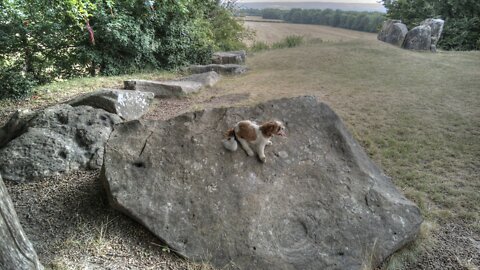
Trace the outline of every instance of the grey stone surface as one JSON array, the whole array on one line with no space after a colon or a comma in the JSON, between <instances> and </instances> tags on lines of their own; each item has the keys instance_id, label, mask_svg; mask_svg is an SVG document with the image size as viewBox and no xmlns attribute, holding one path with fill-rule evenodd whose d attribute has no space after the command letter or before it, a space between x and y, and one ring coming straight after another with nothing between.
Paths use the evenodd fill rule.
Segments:
<instances>
[{"instance_id":1,"label":"grey stone surface","mask_svg":"<svg viewBox=\"0 0 480 270\"><path fill-rule=\"evenodd\" d=\"M444 24L444 20L440 19L435 19L429 18L431 19L427 19L420 24L423 25L428 25L431 29L431 51L434 52L436 51L436 46L440 38L443 31Z\"/></svg>"},{"instance_id":2,"label":"grey stone surface","mask_svg":"<svg viewBox=\"0 0 480 270\"><path fill-rule=\"evenodd\" d=\"M124 81L124 85L125 89L130 90L135 90L154 93L155 97L179 97L187 95L191 93L197 92L203 87L202 83L198 82L188 81L160 81L138 80L128 80Z\"/></svg>"},{"instance_id":3,"label":"grey stone surface","mask_svg":"<svg viewBox=\"0 0 480 270\"><path fill-rule=\"evenodd\" d=\"M1 239L0 244L0 269L38 270L43 268L33 247L33 246L26 236L19 221L11 199L0 175L0 235Z\"/></svg>"},{"instance_id":4,"label":"grey stone surface","mask_svg":"<svg viewBox=\"0 0 480 270\"><path fill-rule=\"evenodd\" d=\"M244 64L246 59L246 53L243 49L239 51L218 52L217 52L213 54L212 59L212 63L217 64Z\"/></svg>"},{"instance_id":5,"label":"grey stone surface","mask_svg":"<svg viewBox=\"0 0 480 270\"><path fill-rule=\"evenodd\" d=\"M388 256L415 238L422 221L419 209L398 192L389 179L370 159L349 133L340 119L328 106L311 96L267 102L253 107L212 109L185 114L166 121L133 121L117 125L107 144L101 178L106 188L111 205L141 223L169 245L175 251L193 260L211 263L221 269L262 269L365 269L377 265ZM266 148L267 163L263 164L243 151L229 152L222 147L223 133L237 121L245 119L255 119L261 122L276 118L287 125L288 139L274 138L273 145Z\"/></svg>"},{"instance_id":6,"label":"grey stone surface","mask_svg":"<svg viewBox=\"0 0 480 270\"><path fill-rule=\"evenodd\" d=\"M101 168L103 161L104 145L113 129L113 125L122 122L121 118L115 114L109 113L101 109L97 109L87 106L73 107L67 104L60 104L34 113L27 121L17 124L22 127L21 132L17 132L17 137L10 141L0 149L0 172L6 180L21 182L34 180L47 176L79 169L92 169Z\"/></svg>"},{"instance_id":7,"label":"grey stone surface","mask_svg":"<svg viewBox=\"0 0 480 270\"><path fill-rule=\"evenodd\" d=\"M401 47L403 43L408 30L405 24L401 23L401 21L397 20L388 20L383 23L383 24L382 28L377 37L378 39L379 40Z\"/></svg>"},{"instance_id":8,"label":"grey stone surface","mask_svg":"<svg viewBox=\"0 0 480 270\"><path fill-rule=\"evenodd\" d=\"M67 103L73 106L79 106L84 105L105 110L105 111L119 115L123 119L127 121L138 119L148 111L150 105L154 98L154 94L150 92L133 91L113 89L100 89L100 90L81 96L68 102Z\"/></svg>"},{"instance_id":9,"label":"grey stone surface","mask_svg":"<svg viewBox=\"0 0 480 270\"><path fill-rule=\"evenodd\" d=\"M11 116L9 120L0 130L0 148L1 148L10 141L16 137L26 129L26 125L28 122L35 114L31 111L27 109L28 110L18 110Z\"/></svg>"},{"instance_id":10,"label":"grey stone surface","mask_svg":"<svg viewBox=\"0 0 480 270\"><path fill-rule=\"evenodd\" d=\"M242 65L234 64L212 64L208 65L191 65L188 70L192 73L203 73L207 72L214 71L220 74L229 75L237 75L245 73L247 70L246 66Z\"/></svg>"},{"instance_id":11,"label":"grey stone surface","mask_svg":"<svg viewBox=\"0 0 480 270\"><path fill-rule=\"evenodd\" d=\"M191 81L200 83L204 86L211 87L215 85L221 78L219 74L214 71L211 71L203 73L195 74L178 79L178 81Z\"/></svg>"},{"instance_id":12,"label":"grey stone surface","mask_svg":"<svg viewBox=\"0 0 480 270\"><path fill-rule=\"evenodd\" d=\"M431 37L431 27L427 25L421 25L412 29L408 32L406 36L403 44L402 47L406 49L417 50L431 50L431 46L432 42Z\"/></svg>"}]
</instances>

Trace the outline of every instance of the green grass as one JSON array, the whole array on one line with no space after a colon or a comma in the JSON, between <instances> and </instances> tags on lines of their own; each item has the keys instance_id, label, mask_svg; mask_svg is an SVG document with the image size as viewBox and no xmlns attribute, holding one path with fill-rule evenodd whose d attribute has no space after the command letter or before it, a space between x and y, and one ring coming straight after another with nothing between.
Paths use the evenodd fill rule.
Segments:
<instances>
[{"instance_id":1,"label":"green grass","mask_svg":"<svg viewBox=\"0 0 480 270\"><path fill-rule=\"evenodd\" d=\"M254 52L259 52L271 49L276 49L291 48L299 46L305 43L303 36L290 35L292 36L288 36L283 39L279 41L275 42L270 46L265 42L261 41L257 41L252 44L249 48L249 51Z\"/></svg>"}]
</instances>

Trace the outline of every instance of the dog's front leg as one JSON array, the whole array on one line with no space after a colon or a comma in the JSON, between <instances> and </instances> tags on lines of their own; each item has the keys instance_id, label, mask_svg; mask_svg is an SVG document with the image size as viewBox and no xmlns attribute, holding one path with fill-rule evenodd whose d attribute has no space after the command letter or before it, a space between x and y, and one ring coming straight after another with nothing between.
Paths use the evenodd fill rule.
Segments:
<instances>
[{"instance_id":1,"label":"dog's front leg","mask_svg":"<svg viewBox=\"0 0 480 270\"><path fill-rule=\"evenodd\" d=\"M237 138L240 143L242 147L247 153L248 156L253 156L254 154L253 150L249 146L247 141L241 138Z\"/></svg>"},{"instance_id":2,"label":"dog's front leg","mask_svg":"<svg viewBox=\"0 0 480 270\"><path fill-rule=\"evenodd\" d=\"M267 143L260 143L258 146L258 155L261 161L264 163L266 162L266 157L264 151L265 147L268 143L270 141L265 142Z\"/></svg>"}]
</instances>

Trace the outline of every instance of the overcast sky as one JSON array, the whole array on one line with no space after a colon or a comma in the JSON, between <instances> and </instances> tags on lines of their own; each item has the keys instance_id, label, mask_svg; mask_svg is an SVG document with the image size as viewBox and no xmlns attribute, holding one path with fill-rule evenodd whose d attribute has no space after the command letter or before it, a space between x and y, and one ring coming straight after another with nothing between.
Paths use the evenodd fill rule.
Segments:
<instances>
[{"instance_id":1,"label":"overcast sky","mask_svg":"<svg viewBox=\"0 0 480 270\"><path fill-rule=\"evenodd\" d=\"M353 3L377 3L377 0L240 0L237 2L241 3L252 2L334 2Z\"/></svg>"}]
</instances>

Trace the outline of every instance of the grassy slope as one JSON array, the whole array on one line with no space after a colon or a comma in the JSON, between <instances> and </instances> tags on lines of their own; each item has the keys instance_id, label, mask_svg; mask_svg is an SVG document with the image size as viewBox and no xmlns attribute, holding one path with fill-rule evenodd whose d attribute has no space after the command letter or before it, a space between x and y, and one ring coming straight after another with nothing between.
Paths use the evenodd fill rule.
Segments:
<instances>
[{"instance_id":1,"label":"grassy slope","mask_svg":"<svg viewBox=\"0 0 480 270\"><path fill-rule=\"evenodd\" d=\"M304 46L291 49L275 50L260 53L250 58L248 64L253 69L248 75L223 81L222 86L226 92L251 93L251 101L310 94L331 105L343 118L350 130L366 149L370 156L392 177L394 182L407 196L419 205L428 224L458 223L466 226L478 235L480 231L480 118L480 52L440 52L436 54L408 51L376 41L373 36L363 39L355 38L341 42L312 42ZM416 247L404 251L406 256L412 256L418 246L428 246L432 237L425 236ZM393 262L391 267L397 267L397 262ZM470 258L456 258L461 261Z\"/></svg>"}]
</instances>

